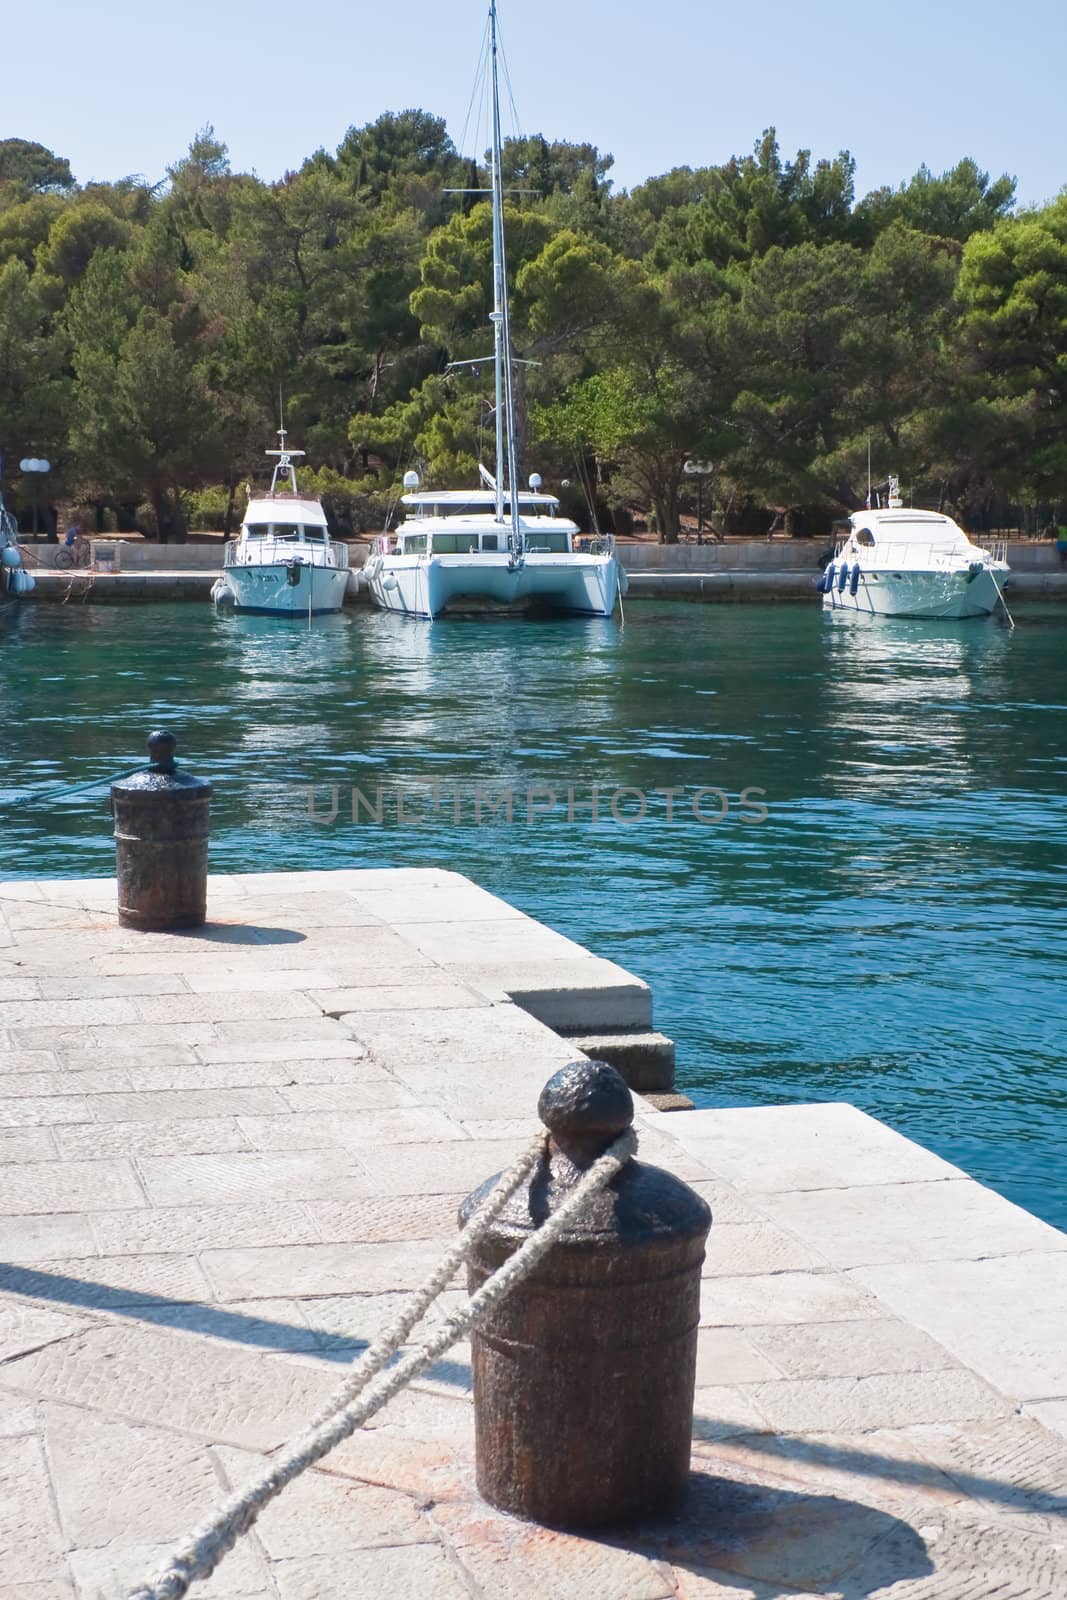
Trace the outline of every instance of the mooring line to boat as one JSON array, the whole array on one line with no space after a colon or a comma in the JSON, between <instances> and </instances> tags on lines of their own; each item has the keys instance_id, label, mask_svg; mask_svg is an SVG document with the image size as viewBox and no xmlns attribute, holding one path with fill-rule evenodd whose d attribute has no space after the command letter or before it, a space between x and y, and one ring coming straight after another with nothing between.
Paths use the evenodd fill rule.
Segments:
<instances>
[{"instance_id":1,"label":"mooring line to boat","mask_svg":"<svg viewBox=\"0 0 1067 1600\"><path fill-rule=\"evenodd\" d=\"M1000 604L1011 628L1015 628L1014 620L1005 600L1003 592L997 580L996 574L990 569L989 573L997 593Z\"/></svg>"},{"instance_id":2,"label":"mooring line to boat","mask_svg":"<svg viewBox=\"0 0 1067 1600\"><path fill-rule=\"evenodd\" d=\"M381 1370L466 1257L497 1218L507 1201L547 1151L546 1135L542 1132L503 1176L442 1259L434 1273L410 1299L392 1327L371 1347L302 1435L254 1481L224 1502L211 1520L194 1530L172 1553L150 1581L130 1592L128 1600L181 1600L193 1582L209 1577L242 1535L250 1529L263 1509L293 1480L320 1460L429 1366L537 1267L590 1197L607 1185L633 1156L638 1140L630 1127L595 1161L561 1205L428 1340L414 1348L386 1373Z\"/></svg>"},{"instance_id":3,"label":"mooring line to boat","mask_svg":"<svg viewBox=\"0 0 1067 1600\"><path fill-rule=\"evenodd\" d=\"M38 790L24 791L13 800L4 802L8 804L22 804L32 801L58 801L106 785L121 781L146 768L143 759L137 766L121 773L88 781L77 785L50 790L36 791Z\"/></svg>"}]
</instances>

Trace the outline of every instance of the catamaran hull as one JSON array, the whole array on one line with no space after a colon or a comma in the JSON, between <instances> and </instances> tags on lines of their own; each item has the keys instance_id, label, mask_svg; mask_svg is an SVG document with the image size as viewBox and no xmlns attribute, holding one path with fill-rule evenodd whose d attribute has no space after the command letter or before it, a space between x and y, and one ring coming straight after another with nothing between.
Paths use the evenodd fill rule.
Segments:
<instances>
[{"instance_id":1,"label":"catamaran hull","mask_svg":"<svg viewBox=\"0 0 1067 1600\"><path fill-rule=\"evenodd\" d=\"M990 569L981 569L974 574L966 570L954 573L939 572L894 574L861 572L855 595L851 593L851 575L843 591L835 586L823 595L823 607L827 610L896 617L936 620L954 620L992 615L1000 603L997 581Z\"/></svg>"},{"instance_id":2,"label":"catamaran hull","mask_svg":"<svg viewBox=\"0 0 1067 1600\"><path fill-rule=\"evenodd\" d=\"M252 564L227 567L221 581L231 592L235 609L251 612L300 616L336 612L342 608L348 577L348 570L312 565L306 561L291 564ZM289 577L292 571L295 581Z\"/></svg>"},{"instance_id":3,"label":"catamaran hull","mask_svg":"<svg viewBox=\"0 0 1067 1600\"><path fill-rule=\"evenodd\" d=\"M478 557L416 556L372 557L363 571L372 599L381 609L430 620L447 612L509 610L544 608L578 615L611 617L619 586L619 568L612 555L569 555L564 558L528 554L520 564L510 564L506 555L488 559L484 554Z\"/></svg>"}]
</instances>

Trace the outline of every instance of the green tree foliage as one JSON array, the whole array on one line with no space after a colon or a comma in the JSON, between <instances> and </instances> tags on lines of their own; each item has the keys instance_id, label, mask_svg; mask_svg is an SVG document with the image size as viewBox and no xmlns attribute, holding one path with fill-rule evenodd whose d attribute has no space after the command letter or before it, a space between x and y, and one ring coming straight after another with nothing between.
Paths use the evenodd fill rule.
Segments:
<instances>
[{"instance_id":1,"label":"green tree foliage","mask_svg":"<svg viewBox=\"0 0 1067 1600\"><path fill-rule=\"evenodd\" d=\"M743 481L759 483L772 504L828 504L853 508L860 504L866 468L866 438L909 479L924 470L915 425L929 406L939 404L948 369L939 358L938 339L949 317L955 274L955 261L937 242L898 226L881 236L869 253L846 243L770 250L739 281L739 294L721 296L712 315L711 360L728 373L734 393L728 416L737 440L733 464Z\"/></svg>"},{"instance_id":2,"label":"green tree foliage","mask_svg":"<svg viewBox=\"0 0 1067 1600\"><path fill-rule=\"evenodd\" d=\"M554 193L572 194L584 183L590 184L595 192L607 192L612 187L608 175L614 163L610 155L601 155L597 147L587 143L550 142L539 134L533 136L506 140L502 149L501 169L504 185L526 188L540 199L546 199Z\"/></svg>"},{"instance_id":3,"label":"green tree foliage","mask_svg":"<svg viewBox=\"0 0 1067 1600\"><path fill-rule=\"evenodd\" d=\"M97 201L67 208L58 216L36 253L37 277L41 294L50 308L58 309L71 289L85 274L93 258L98 252L124 248L130 242L131 226L115 216L111 210Z\"/></svg>"},{"instance_id":4,"label":"green tree foliage","mask_svg":"<svg viewBox=\"0 0 1067 1600\"><path fill-rule=\"evenodd\" d=\"M66 386L64 382L62 342L48 337L46 315L24 261L13 259L0 268L0 442L0 452L11 476L13 464L23 456L51 452L54 441L61 437L66 423ZM62 476L63 464L55 463Z\"/></svg>"},{"instance_id":5,"label":"green tree foliage","mask_svg":"<svg viewBox=\"0 0 1067 1600\"><path fill-rule=\"evenodd\" d=\"M960 275L959 296L962 313L958 338L975 381L976 404L984 413L999 479L1014 493L1050 502L1067 498L1067 194L1049 207L1001 222L993 231L974 235L965 249Z\"/></svg>"},{"instance_id":6,"label":"green tree foliage","mask_svg":"<svg viewBox=\"0 0 1067 1600\"><path fill-rule=\"evenodd\" d=\"M607 493L617 505L630 501L652 509L662 542L676 542L685 462L690 453L689 440L699 426L693 403L694 393L689 373L668 359L652 365L618 367L577 382L558 403L539 409L535 420L543 436L569 447L581 473L584 455L592 451L595 463L593 500Z\"/></svg>"},{"instance_id":7,"label":"green tree foliage","mask_svg":"<svg viewBox=\"0 0 1067 1600\"><path fill-rule=\"evenodd\" d=\"M853 231L854 162L847 152L812 165L810 152L802 150L791 163L782 160L774 128L766 131L751 155L695 172L685 167L636 189L632 204L656 224L648 236L651 259L660 269L706 262L719 267L748 262L775 247L788 248L808 242L826 242L849 238Z\"/></svg>"},{"instance_id":8,"label":"green tree foliage","mask_svg":"<svg viewBox=\"0 0 1067 1600\"><path fill-rule=\"evenodd\" d=\"M64 212L64 203L57 195L41 195L12 205L6 209L0 208L0 261L20 260L30 271L34 267L38 251L47 240L52 227Z\"/></svg>"},{"instance_id":9,"label":"green tree foliage","mask_svg":"<svg viewBox=\"0 0 1067 1600\"><path fill-rule=\"evenodd\" d=\"M36 193L65 192L75 188L75 181L67 159L56 155L41 144L17 138L0 139L0 185L11 184Z\"/></svg>"},{"instance_id":10,"label":"green tree foliage","mask_svg":"<svg viewBox=\"0 0 1067 1600\"><path fill-rule=\"evenodd\" d=\"M681 470L688 455L715 462L704 503L804 506L826 519L864 493L868 437L876 466L965 504L996 492L1047 501L1067 498L1067 201L1015 216L1013 179L992 179L969 159L856 199L852 156L784 158L772 127L747 154L654 176L631 193L614 193L610 158L593 143L535 135L508 141L503 154L512 327L516 351L515 424L547 473L583 479L592 497L654 511L663 538L673 538L693 487ZM207 125L157 187L136 176L78 188L64 159L25 139L0 140L0 447L10 459L31 450L54 460L53 483L96 503L151 503L161 533L182 537L187 497L234 520L238 496L277 426L279 399L336 516L352 528L379 514L403 469L416 462L431 483L464 484L493 453L492 368L450 367L492 354L492 236L485 198L449 192L486 187L486 163L457 153L441 117L411 108L350 129L334 154L319 150L272 184L233 170L225 142Z\"/></svg>"},{"instance_id":11,"label":"green tree foliage","mask_svg":"<svg viewBox=\"0 0 1067 1600\"><path fill-rule=\"evenodd\" d=\"M923 165L908 183L895 190L885 188L872 192L857 206L857 221L864 232L872 236L896 221L919 232L964 243L974 234L989 230L1010 212L1015 197L1015 180L1005 174L991 183L988 173L981 172L973 160L966 158L946 173L936 177Z\"/></svg>"},{"instance_id":12,"label":"green tree foliage","mask_svg":"<svg viewBox=\"0 0 1067 1600\"><path fill-rule=\"evenodd\" d=\"M451 209L442 192L448 186L463 186L467 170L449 138L444 120L416 108L396 114L388 113L361 128L350 128L333 161L320 157L349 187L373 204L394 212L411 209L423 215L431 227L443 222Z\"/></svg>"}]
</instances>

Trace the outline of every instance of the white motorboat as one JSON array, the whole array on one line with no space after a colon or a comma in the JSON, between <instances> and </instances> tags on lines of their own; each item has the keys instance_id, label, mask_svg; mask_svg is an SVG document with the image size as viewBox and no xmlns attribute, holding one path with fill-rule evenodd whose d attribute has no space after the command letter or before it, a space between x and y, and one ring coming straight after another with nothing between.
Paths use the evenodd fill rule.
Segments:
<instances>
[{"instance_id":1,"label":"white motorboat","mask_svg":"<svg viewBox=\"0 0 1067 1600\"><path fill-rule=\"evenodd\" d=\"M215 605L232 605L239 610L304 617L341 610L348 580L348 546L331 540L325 512L318 499L303 497L298 492L294 461L304 452L287 448L285 427L279 429L280 448L265 453L276 458L269 492L250 496L238 538L227 542L223 575L211 589Z\"/></svg>"},{"instance_id":2,"label":"white motorboat","mask_svg":"<svg viewBox=\"0 0 1067 1600\"><path fill-rule=\"evenodd\" d=\"M897 479L890 477L886 507L855 512L849 519L849 532L838 544L817 585L822 593L824 609L876 615L942 620L991 615L999 606L1008 614L1001 585L1009 570L1002 543L989 550L975 544L948 515L903 507Z\"/></svg>"},{"instance_id":3,"label":"white motorboat","mask_svg":"<svg viewBox=\"0 0 1067 1600\"><path fill-rule=\"evenodd\" d=\"M514 420L513 363L505 257L496 3L492 0L490 14L492 113L491 187L493 228L494 308L490 318L494 331L496 473L480 468L483 488L470 490L421 490L417 472L405 474L402 504L408 513L398 529L375 540L363 573L373 601L384 609L431 620L447 611L521 611L532 607L610 618L625 581L610 534L583 539L576 524L559 514L559 500L541 492L541 479L532 475L529 492L519 490ZM455 362L453 368L480 366L481 361Z\"/></svg>"},{"instance_id":4,"label":"white motorboat","mask_svg":"<svg viewBox=\"0 0 1067 1600\"><path fill-rule=\"evenodd\" d=\"M17 525L13 516L7 511L0 493L0 604L11 602L33 591L36 585L33 577L25 568L19 543Z\"/></svg>"}]
</instances>

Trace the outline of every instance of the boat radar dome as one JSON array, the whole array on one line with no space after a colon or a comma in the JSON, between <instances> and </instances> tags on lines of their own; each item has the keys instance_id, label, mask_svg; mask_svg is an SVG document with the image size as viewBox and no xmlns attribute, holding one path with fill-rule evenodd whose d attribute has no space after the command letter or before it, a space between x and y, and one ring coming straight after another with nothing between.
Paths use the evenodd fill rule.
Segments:
<instances>
[{"instance_id":1,"label":"boat radar dome","mask_svg":"<svg viewBox=\"0 0 1067 1600\"><path fill-rule=\"evenodd\" d=\"M541 475L537 473L532 473L529 478L529 487L531 491L536 492L540 490L542 485L542 480Z\"/></svg>"},{"instance_id":2,"label":"boat radar dome","mask_svg":"<svg viewBox=\"0 0 1067 1600\"><path fill-rule=\"evenodd\" d=\"M415 471L409 471L404 474L403 483L404 490L410 491L417 490L420 484L419 474Z\"/></svg>"}]
</instances>

